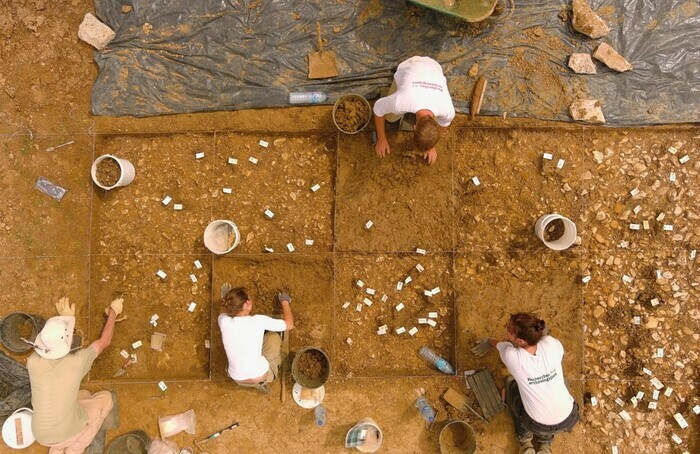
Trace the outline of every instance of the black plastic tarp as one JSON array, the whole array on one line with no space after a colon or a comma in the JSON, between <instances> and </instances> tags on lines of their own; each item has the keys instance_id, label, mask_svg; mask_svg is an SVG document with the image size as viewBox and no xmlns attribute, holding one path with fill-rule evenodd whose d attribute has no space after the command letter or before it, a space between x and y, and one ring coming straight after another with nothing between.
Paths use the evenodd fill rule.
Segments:
<instances>
[{"instance_id":1,"label":"black plastic tarp","mask_svg":"<svg viewBox=\"0 0 700 454\"><path fill-rule=\"evenodd\" d=\"M0 425L16 410L23 407L29 407L31 403L31 389L28 372L26 367L10 358L2 352L0 352Z\"/></svg>"},{"instance_id":2,"label":"black plastic tarp","mask_svg":"<svg viewBox=\"0 0 700 454\"><path fill-rule=\"evenodd\" d=\"M94 114L145 116L190 112L286 106L289 91L325 91L331 104L340 94L354 92L371 99L378 96L379 89L390 84L393 72L400 61L415 55L430 56L442 63L457 111L467 112L475 78L466 74L475 62L489 83L481 114L520 116L552 120L569 120L568 107L573 99L600 99L608 124L633 125L700 121L700 0L593 0L589 3L611 27L611 34L596 41L574 31L570 24L570 0L515 1L515 14L501 13L501 20L490 19L475 25L398 0L243 0L121 0L133 8L125 13L118 1L96 0L96 15L116 31L117 36L104 50L94 53L100 72L93 88L92 105ZM577 75L565 66L570 52L591 52L602 41L608 42L634 65L634 70L620 74L599 64L597 75ZM308 81L306 55L315 49L315 23L320 20L328 48L336 52L340 77L330 80Z\"/></svg>"}]
</instances>

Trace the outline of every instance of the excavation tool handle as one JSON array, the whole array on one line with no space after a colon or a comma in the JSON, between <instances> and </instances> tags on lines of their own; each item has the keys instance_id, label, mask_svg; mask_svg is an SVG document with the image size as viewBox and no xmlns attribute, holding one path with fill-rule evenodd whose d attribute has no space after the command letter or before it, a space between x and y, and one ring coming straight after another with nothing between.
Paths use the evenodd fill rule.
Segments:
<instances>
[{"instance_id":1,"label":"excavation tool handle","mask_svg":"<svg viewBox=\"0 0 700 454\"><path fill-rule=\"evenodd\" d=\"M240 424L241 423L237 422L221 430L210 435L204 439L199 442L205 442L216 438L223 434L225 432L233 429L239 426Z\"/></svg>"},{"instance_id":2,"label":"excavation tool handle","mask_svg":"<svg viewBox=\"0 0 700 454\"><path fill-rule=\"evenodd\" d=\"M319 51L321 54L323 51L323 45L321 35L321 29L320 22L317 21L316 26L317 37L318 41Z\"/></svg>"}]
</instances>

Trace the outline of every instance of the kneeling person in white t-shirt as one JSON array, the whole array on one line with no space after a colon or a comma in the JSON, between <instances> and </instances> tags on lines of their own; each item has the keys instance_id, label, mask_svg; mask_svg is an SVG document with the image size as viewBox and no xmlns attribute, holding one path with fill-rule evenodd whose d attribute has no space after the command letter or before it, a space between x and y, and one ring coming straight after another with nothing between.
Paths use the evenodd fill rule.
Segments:
<instances>
[{"instance_id":1,"label":"kneeling person in white t-shirt","mask_svg":"<svg viewBox=\"0 0 700 454\"><path fill-rule=\"evenodd\" d=\"M263 315L250 315L253 307L253 302L248 296L246 289L241 287L232 289L225 283L222 290L221 313L218 318L218 323L222 334L222 338L228 361L228 376L239 384L246 386L265 385L276 379L281 361L280 353L281 343L280 333L294 328L293 316L290 307L291 297L286 293L278 293L278 299L282 308L283 320Z\"/></svg>"},{"instance_id":2,"label":"kneeling person in white t-shirt","mask_svg":"<svg viewBox=\"0 0 700 454\"><path fill-rule=\"evenodd\" d=\"M424 154L424 157L431 165L437 157L436 145L442 135L455 117L455 110L448 89L445 76L439 63L429 57L415 56L403 62L398 66L389 95L378 100L374 105L375 123L377 134L377 141L375 149L378 156L383 157L390 152L385 130L385 121L393 122L399 120L405 113L413 113L416 117L416 123L414 127L414 142L417 149Z\"/></svg>"},{"instance_id":3,"label":"kneeling person in white t-shirt","mask_svg":"<svg viewBox=\"0 0 700 454\"><path fill-rule=\"evenodd\" d=\"M562 344L556 339L548 335L544 321L529 313L517 313L510 316L506 331L509 342L498 342L492 338L481 339L472 351L480 357L494 347L498 349L501 359L512 376L506 380L505 393L505 400L511 414L520 446L520 454L548 454L552 452L551 444L555 433L571 431L579 419L578 406L567 389L563 375L562 362L564 351ZM533 435L538 444L538 450L533 449Z\"/></svg>"}]
</instances>

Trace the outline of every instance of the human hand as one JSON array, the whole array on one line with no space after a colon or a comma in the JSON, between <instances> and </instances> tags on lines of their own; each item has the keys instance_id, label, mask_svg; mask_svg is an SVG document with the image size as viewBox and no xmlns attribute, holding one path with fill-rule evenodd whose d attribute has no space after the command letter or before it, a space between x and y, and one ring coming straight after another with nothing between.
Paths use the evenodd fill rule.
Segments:
<instances>
[{"instance_id":1,"label":"human hand","mask_svg":"<svg viewBox=\"0 0 700 454\"><path fill-rule=\"evenodd\" d=\"M476 356L481 357L487 354L492 348L491 342L491 338L482 338L476 341L475 346L471 349L473 354Z\"/></svg>"},{"instance_id":2,"label":"human hand","mask_svg":"<svg viewBox=\"0 0 700 454\"><path fill-rule=\"evenodd\" d=\"M426 159L429 165L432 165L435 161L437 157L437 152L435 148L433 148L423 153L425 154L424 155L424 159Z\"/></svg>"},{"instance_id":3,"label":"human hand","mask_svg":"<svg viewBox=\"0 0 700 454\"><path fill-rule=\"evenodd\" d=\"M390 148L388 142L386 138L379 138L375 146L375 150L378 157L384 157L385 155L390 153Z\"/></svg>"},{"instance_id":4,"label":"human hand","mask_svg":"<svg viewBox=\"0 0 700 454\"><path fill-rule=\"evenodd\" d=\"M111 302L109 307L105 310L106 314L109 315L109 309L112 309L117 317L123 312L123 302L124 302L123 298L117 298Z\"/></svg>"},{"instance_id":5,"label":"human hand","mask_svg":"<svg viewBox=\"0 0 700 454\"><path fill-rule=\"evenodd\" d=\"M280 292L282 293L278 293L278 300L281 304L283 301L287 301L289 303L291 303L291 298L289 294L285 292Z\"/></svg>"},{"instance_id":6,"label":"human hand","mask_svg":"<svg viewBox=\"0 0 700 454\"><path fill-rule=\"evenodd\" d=\"M55 304L57 312L59 316L75 316L75 303L71 304L69 302L69 298L65 297L61 297L59 302Z\"/></svg>"},{"instance_id":7,"label":"human hand","mask_svg":"<svg viewBox=\"0 0 700 454\"><path fill-rule=\"evenodd\" d=\"M223 300L228 293L232 288L232 287L230 283L223 283L220 289L221 295L221 299Z\"/></svg>"}]
</instances>

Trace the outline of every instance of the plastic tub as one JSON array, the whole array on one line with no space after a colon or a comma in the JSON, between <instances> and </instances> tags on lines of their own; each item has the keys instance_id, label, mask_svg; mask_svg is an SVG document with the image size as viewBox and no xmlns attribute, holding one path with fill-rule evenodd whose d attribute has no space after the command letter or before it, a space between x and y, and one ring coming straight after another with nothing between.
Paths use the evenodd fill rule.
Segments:
<instances>
[{"instance_id":1,"label":"plastic tub","mask_svg":"<svg viewBox=\"0 0 700 454\"><path fill-rule=\"evenodd\" d=\"M346 134L356 134L365 129L368 125L372 117L372 110L370 105L368 101L363 96L356 94L353 93L349 94L341 95L335 103L332 111L332 115L333 121L336 127L342 132ZM361 100L363 104L367 107L368 112L368 116L366 120L362 126L355 131L347 131L341 128L338 124L336 118L336 113L339 106L342 101L351 98L356 98Z\"/></svg>"},{"instance_id":2,"label":"plastic tub","mask_svg":"<svg viewBox=\"0 0 700 454\"><path fill-rule=\"evenodd\" d=\"M441 454L473 454L476 450L476 436L472 428L465 421L457 420L453 420L446 423L441 430L439 438L440 450Z\"/></svg>"},{"instance_id":3,"label":"plastic tub","mask_svg":"<svg viewBox=\"0 0 700 454\"><path fill-rule=\"evenodd\" d=\"M575 224L567 218L555 213L541 216L536 222L534 228L536 236L550 249L559 251L567 249L576 241L577 233L577 229ZM549 224L558 219L564 223L564 232L561 237L553 241L546 241L545 234L545 230Z\"/></svg>"},{"instance_id":4,"label":"plastic tub","mask_svg":"<svg viewBox=\"0 0 700 454\"><path fill-rule=\"evenodd\" d=\"M135 179L135 168L131 162L125 159L119 158L109 154L98 157L93 163L91 169L91 175L94 183L99 187L106 190L110 190L119 187L127 186L129 184ZM118 180L113 186L105 186L98 181L96 173L98 164L107 159L113 159L118 163L121 172Z\"/></svg>"},{"instance_id":5,"label":"plastic tub","mask_svg":"<svg viewBox=\"0 0 700 454\"><path fill-rule=\"evenodd\" d=\"M236 248L240 243L240 233L237 227L232 221L226 220L215 220L208 225L205 230L203 236L205 246L212 252L219 255L225 254ZM235 238L231 246L229 240L231 233Z\"/></svg>"},{"instance_id":6,"label":"plastic tub","mask_svg":"<svg viewBox=\"0 0 700 454\"><path fill-rule=\"evenodd\" d=\"M305 388L315 389L324 385L329 379L331 371L331 365L330 360L326 352L319 348L313 347L304 347L297 352L292 362L292 375L295 381ZM319 378L305 376L301 370L301 359L307 352L319 352L326 366L324 373Z\"/></svg>"},{"instance_id":7,"label":"plastic tub","mask_svg":"<svg viewBox=\"0 0 700 454\"><path fill-rule=\"evenodd\" d=\"M15 353L23 353L28 351L33 348L32 345L22 341L22 337L33 342L45 323L45 319L40 317L21 312L12 312L2 319L0 323L0 341L6 348Z\"/></svg>"},{"instance_id":8,"label":"plastic tub","mask_svg":"<svg viewBox=\"0 0 700 454\"><path fill-rule=\"evenodd\" d=\"M359 431L366 430L367 432L364 444L354 447L359 451L368 453L375 452L380 449L383 439L383 435L381 430L377 423L371 418L367 417L362 419L354 426L349 430L346 436L346 447L348 439L353 433L357 433Z\"/></svg>"},{"instance_id":9,"label":"plastic tub","mask_svg":"<svg viewBox=\"0 0 700 454\"><path fill-rule=\"evenodd\" d=\"M5 421L2 427L2 436L4 441L10 448L17 449L23 449L31 445L35 440L31 428L33 412L30 408L19 408L12 413Z\"/></svg>"}]
</instances>

